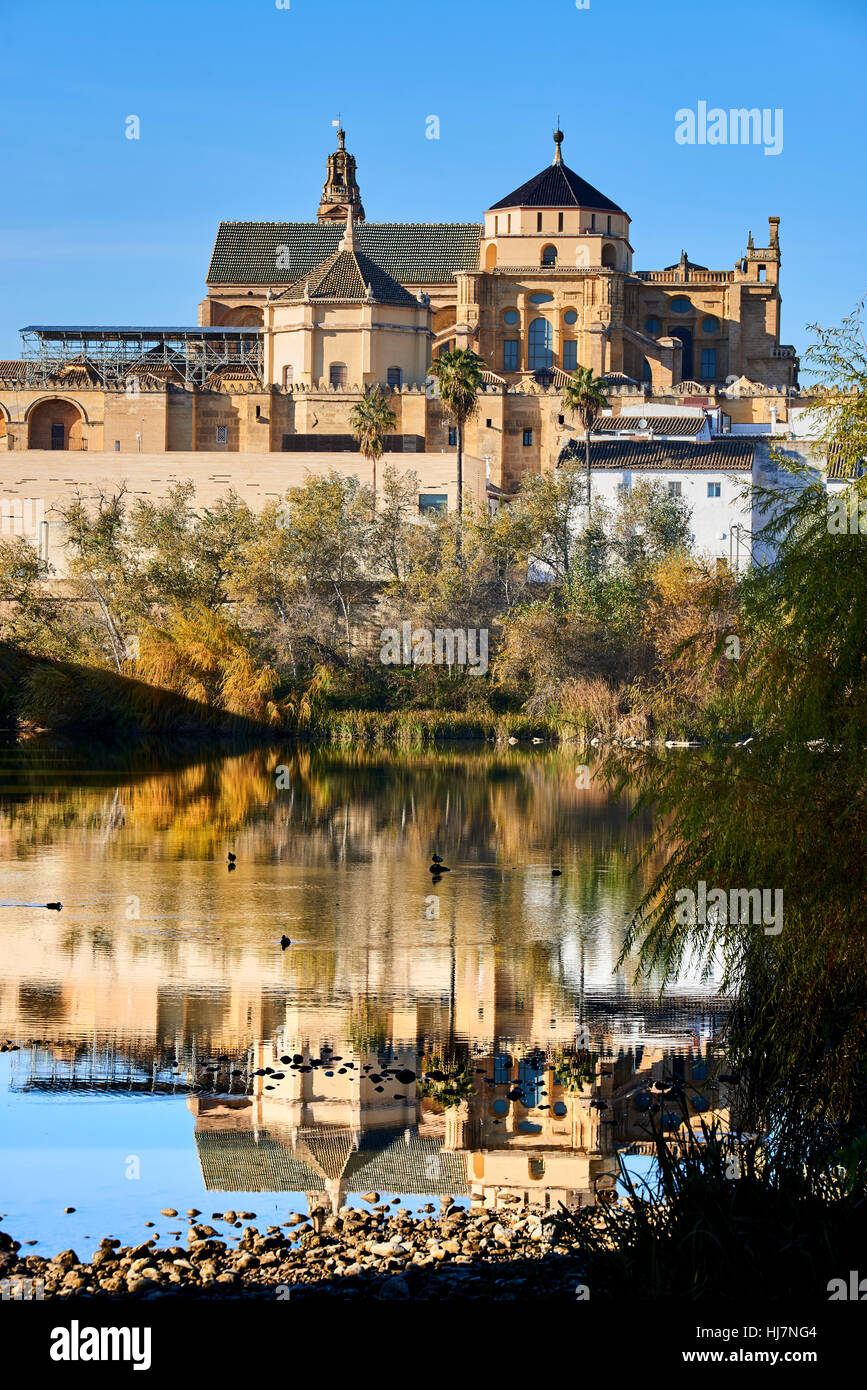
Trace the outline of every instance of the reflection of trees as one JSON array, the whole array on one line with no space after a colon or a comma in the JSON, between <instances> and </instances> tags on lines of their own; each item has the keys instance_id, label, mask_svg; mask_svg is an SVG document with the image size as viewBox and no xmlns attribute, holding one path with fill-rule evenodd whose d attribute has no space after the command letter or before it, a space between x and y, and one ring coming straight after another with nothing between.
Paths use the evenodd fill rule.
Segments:
<instances>
[{"instance_id":1,"label":"reflection of trees","mask_svg":"<svg viewBox=\"0 0 867 1390\"><path fill-rule=\"evenodd\" d=\"M257 750L154 774L130 775L99 791L60 783L5 804L0 812L0 832L18 845L51 844L71 829L88 829L107 854L130 834L152 833L158 837L157 852L164 857L209 857L223 851L227 838L253 833L257 850L296 861L365 860L395 844L422 860L438 845L459 845L463 862L509 866L513 861L526 862L528 854L581 861L583 855L608 854L609 870L625 882L647 832L647 822L628 823L628 800L614 806L602 789L575 790L573 757L556 752L531 757L489 749L449 753L407 754L361 750L333 751L302 746L291 750ZM276 767L286 766L285 787L276 787Z\"/></svg>"},{"instance_id":2,"label":"reflection of trees","mask_svg":"<svg viewBox=\"0 0 867 1390\"><path fill-rule=\"evenodd\" d=\"M568 1049L566 1050L557 1050L554 1055L554 1066L557 1080L566 1092L580 1092L583 1087L591 1083L596 1077L598 1055L584 1049Z\"/></svg>"},{"instance_id":3,"label":"reflection of trees","mask_svg":"<svg viewBox=\"0 0 867 1390\"><path fill-rule=\"evenodd\" d=\"M418 1095L429 1100L446 1109L454 1108L470 1097L476 1090L475 1079L466 1059L453 1056L447 1058L434 1052L425 1058L423 1064L424 1079L418 1083Z\"/></svg>"},{"instance_id":4,"label":"reflection of trees","mask_svg":"<svg viewBox=\"0 0 867 1390\"><path fill-rule=\"evenodd\" d=\"M81 1014L126 1031L125 1000L130 981L137 995L137 1026L146 1029L153 995L157 1036L200 1034L242 1039L246 1021L262 1030L288 1006L381 1014L390 1021L393 1003L414 1010L420 1032L447 1057L467 1034L490 1041L492 1013L508 1038L526 1038L533 1027L570 1029L577 997L583 998L583 962L614 962L639 889L634 877L648 830L648 819L630 819L628 795L616 804L599 791L576 789L574 757L561 753L471 749L418 753L299 746L200 759L156 773L150 766L114 770L108 783L80 785L73 770L0 807L0 849L10 860L51 849L72 884L100 881L98 900L74 917L65 913L45 962L27 940L16 946L21 976L62 976L65 1020ZM437 848L460 870L442 881L440 917L425 919L429 854ZM143 891L149 893L140 930L123 921L124 894ZM242 872L227 880L222 861L229 844L238 851ZM333 865L355 867L334 892ZM296 944L281 954L278 942L284 929ZM287 768L284 788L274 779L277 766ZM480 998L480 967L484 966L486 995ZM478 1028L478 1005L489 1008ZM216 927L206 925L212 901ZM554 863L566 872L552 880Z\"/></svg>"},{"instance_id":5,"label":"reflection of trees","mask_svg":"<svg viewBox=\"0 0 867 1390\"><path fill-rule=\"evenodd\" d=\"M387 1011L369 999L365 999L361 1004L353 1009L349 1019L347 1034L348 1039L358 1053L377 1054L385 1047L389 1034L390 1020Z\"/></svg>"}]
</instances>

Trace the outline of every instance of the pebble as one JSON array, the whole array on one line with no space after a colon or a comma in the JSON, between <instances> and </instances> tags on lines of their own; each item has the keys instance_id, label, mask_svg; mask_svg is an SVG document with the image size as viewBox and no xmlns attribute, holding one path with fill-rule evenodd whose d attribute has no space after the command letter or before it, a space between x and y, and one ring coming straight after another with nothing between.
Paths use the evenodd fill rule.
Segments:
<instances>
[{"instance_id":1,"label":"pebble","mask_svg":"<svg viewBox=\"0 0 867 1390\"><path fill-rule=\"evenodd\" d=\"M378 1204L379 1193L369 1193L366 1208L342 1208L338 1215L319 1211L312 1222L299 1213L289 1213L284 1227L270 1226L264 1234L249 1225L227 1245L210 1226L190 1224L187 1246L158 1247L155 1238L127 1247L111 1236L103 1237L91 1261L82 1263L72 1248L50 1258L22 1252L20 1244L0 1230L0 1278L12 1273L43 1281L45 1299L64 1298L78 1291L117 1299L160 1296L273 1298L278 1285L291 1286L293 1299L331 1295L389 1300L467 1297L514 1299L525 1297L528 1283L546 1295L570 1297L582 1269L575 1251L558 1243L555 1249L567 1259L545 1260L554 1242L544 1214L518 1206L514 1211L456 1207L452 1199L444 1199L442 1212L416 1221L405 1211ZM249 1214L230 1212L218 1219Z\"/></svg>"}]
</instances>

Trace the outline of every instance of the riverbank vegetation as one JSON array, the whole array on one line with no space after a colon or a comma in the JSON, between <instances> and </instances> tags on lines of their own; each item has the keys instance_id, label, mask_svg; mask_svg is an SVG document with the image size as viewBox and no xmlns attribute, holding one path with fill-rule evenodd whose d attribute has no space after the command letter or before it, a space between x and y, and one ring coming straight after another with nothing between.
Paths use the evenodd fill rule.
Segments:
<instances>
[{"instance_id":1,"label":"riverbank vegetation","mask_svg":"<svg viewBox=\"0 0 867 1390\"><path fill-rule=\"evenodd\" d=\"M735 998L725 1040L739 1142L726 1150L713 1134L672 1156L670 1144L657 1133L659 1190L643 1194L592 1232L579 1216L573 1230L602 1286L614 1294L639 1277L653 1296L726 1297L730 1282L755 1298L804 1292L827 1299L832 1279L846 1281L867 1229L867 875L867 551L863 530L831 527L825 490L817 483L784 500L767 527L778 548L775 564L749 570L738 593L739 657L697 726L711 748L702 758L670 759L648 750L605 758L610 785L639 791L639 805L657 816L657 834L647 853L664 857L626 937L623 953L638 952L639 969L669 983L684 963L724 968L724 989ZM843 332L824 335L821 355L837 372L848 361L847 389L829 404L826 447L853 462L863 454L867 364ZM728 893L748 885L782 893L782 923L774 928L677 912L682 890L703 883ZM867 504L867 477L851 486L848 500L856 517ZM727 746L733 728L743 734L739 748Z\"/></svg>"},{"instance_id":2,"label":"riverbank vegetation","mask_svg":"<svg viewBox=\"0 0 867 1390\"><path fill-rule=\"evenodd\" d=\"M131 500L123 487L95 499L73 498L63 511L70 567L62 580L46 570L25 538L0 541L0 638L10 650L38 659L25 686L6 686L7 716L25 726L54 728L74 722L76 701L64 710L61 663L78 667L79 702L90 679L84 667L169 693L202 709L279 732L340 741L399 742L412 747L449 737L577 739L629 734L688 735L708 692L694 681L695 654L680 655L685 639L713 641L734 606L734 584L690 552L689 514L682 500L643 480L611 508L595 503L591 527L583 526L585 472L574 463L527 481L518 500L494 513L417 515L418 479L385 469L376 505L371 490L332 474L314 477L256 515L231 492L212 507L196 508L190 484L176 484L162 501ZM151 727L141 716L139 691L131 685L124 726ZM116 703L108 702L106 723L117 717Z\"/></svg>"}]
</instances>

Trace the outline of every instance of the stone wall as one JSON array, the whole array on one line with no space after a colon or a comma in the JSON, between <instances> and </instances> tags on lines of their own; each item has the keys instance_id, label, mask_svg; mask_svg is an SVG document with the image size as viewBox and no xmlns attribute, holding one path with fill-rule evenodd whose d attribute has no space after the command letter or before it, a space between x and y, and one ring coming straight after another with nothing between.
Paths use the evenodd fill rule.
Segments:
<instances>
[{"instance_id":1,"label":"stone wall","mask_svg":"<svg viewBox=\"0 0 867 1390\"><path fill-rule=\"evenodd\" d=\"M45 556L61 577L65 571L65 534L58 514L78 490L87 499L95 500L102 493L112 494L124 483L130 497L155 501L166 496L171 485L189 480L194 484L196 505L211 506L233 489L254 511L285 497L287 489L302 485L309 475L325 475L332 471L357 478L362 484L373 485L373 466L358 453L310 453L306 454L198 452L66 452L35 450L4 459L0 488L0 516L21 516L21 524L4 523L3 532L25 534L33 544L45 550ZM445 495L449 509L457 507L456 456L452 451L440 454L384 454L376 466L377 488L381 488L385 468L392 464L400 474L416 473L421 493ZM481 460L466 454L463 468L465 505L485 507L485 466ZM47 531L40 531L40 521L47 523Z\"/></svg>"}]
</instances>

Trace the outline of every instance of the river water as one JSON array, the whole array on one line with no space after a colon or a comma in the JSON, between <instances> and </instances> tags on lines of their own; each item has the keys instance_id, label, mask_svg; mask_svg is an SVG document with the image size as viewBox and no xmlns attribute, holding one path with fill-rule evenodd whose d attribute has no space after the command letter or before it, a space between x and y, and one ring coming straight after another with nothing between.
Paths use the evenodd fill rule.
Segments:
<instances>
[{"instance_id":1,"label":"river water","mask_svg":"<svg viewBox=\"0 0 867 1390\"><path fill-rule=\"evenodd\" d=\"M652 1078L674 1071L689 1082L699 1111L709 1050L726 1012L715 981L685 976L660 997L656 980L634 983L635 960L618 965L624 933L653 867L641 862L653 827L648 815L611 798L591 769L589 782L562 751L461 747L456 751L408 754L290 748L191 758L99 756L98 750L5 750L0 757L0 1041L0 1189L2 1227L39 1254L73 1246L81 1256L104 1234L135 1242L185 1229L185 1219L160 1217L160 1209L251 1212L260 1227L319 1206L357 1205L372 1190L415 1211L449 1197L460 1202L512 1200L539 1207L590 1200L626 1142L637 1140ZM570 1087L564 1073L577 1052L590 1054L597 1071L593 1086ZM637 1107L622 1115L615 1098L629 1091ZM436 878L428 871L433 853L449 868Z\"/></svg>"}]
</instances>

